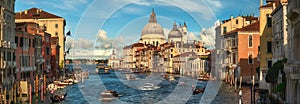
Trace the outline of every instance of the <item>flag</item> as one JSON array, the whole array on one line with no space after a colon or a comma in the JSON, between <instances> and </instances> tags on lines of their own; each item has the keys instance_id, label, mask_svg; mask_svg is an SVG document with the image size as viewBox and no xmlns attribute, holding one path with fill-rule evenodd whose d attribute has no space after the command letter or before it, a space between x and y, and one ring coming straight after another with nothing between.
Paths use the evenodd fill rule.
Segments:
<instances>
[{"instance_id":1,"label":"flag","mask_svg":"<svg viewBox=\"0 0 300 104\"><path fill-rule=\"evenodd\" d=\"M71 32L69 30L66 34L67 36L71 36Z\"/></svg>"}]
</instances>

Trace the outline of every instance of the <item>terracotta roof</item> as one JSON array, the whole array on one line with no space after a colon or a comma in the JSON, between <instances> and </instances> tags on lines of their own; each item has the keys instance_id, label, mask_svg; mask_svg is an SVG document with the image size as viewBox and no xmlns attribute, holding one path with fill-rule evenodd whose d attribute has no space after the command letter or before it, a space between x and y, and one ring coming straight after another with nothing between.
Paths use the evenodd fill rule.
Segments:
<instances>
[{"instance_id":1,"label":"terracotta roof","mask_svg":"<svg viewBox=\"0 0 300 104\"><path fill-rule=\"evenodd\" d=\"M142 43L135 43L130 46L134 47L144 47L144 44Z\"/></svg>"},{"instance_id":2,"label":"terracotta roof","mask_svg":"<svg viewBox=\"0 0 300 104\"><path fill-rule=\"evenodd\" d=\"M254 20L258 20L258 17L252 16L241 16L246 19L246 21Z\"/></svg>"},{"instance_id":3,"label":"terracotta roof","mask_svg":"<svg viewBox=\"0 0 300 104\"><path fill-rule=\"evenodd\" d=\"M238 29L235 30L227 33L224 35L231 34L236 32L240 32L243 31L244 32L257 31L259 32L260 23L259 25L260 21L258 21L242 28Z\"/></svg>"},{"instance_id":4,"label":"terracotta roof","mask_svg":"<svg viewBox=\"0 0 300 104\"><path fill-rule=\"evenodd\" d=\"M262 6L259 8L271 7L273 7L273 4L272 3L268 3L268 4Z\"/></svg>"},{"instance_id":5,"label":"terracotta roof","mask_svg":"<svg viewBox=\"0 0 300 104\"><path fill-rule=\"evenodd\" d=\"M22 13L18 12L15 14L15 19L32 19L36 18L40 19L53 18L63 18L59 16L58 16L42 10L37 8L32 8L27 10L20 12ZM27 11L27 14L25 14L25 11Z\"/></svg>"},{"instance_id":6,"label":"terracotta roof","mask_svg":"<svg viewBox=\"0 0 300 104\"><path fill-rule=\"evenodd\" d=\"M195 56L197 54L194 52L187 52L180 54L173 57L186 57L190 55Z\"/></svg>"}]
</instances>

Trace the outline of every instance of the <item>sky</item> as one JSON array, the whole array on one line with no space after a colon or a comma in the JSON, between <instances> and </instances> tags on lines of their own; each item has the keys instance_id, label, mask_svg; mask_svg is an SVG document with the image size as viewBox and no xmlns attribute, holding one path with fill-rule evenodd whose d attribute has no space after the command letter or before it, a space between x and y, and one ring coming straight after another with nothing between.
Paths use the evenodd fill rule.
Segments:
<instances>
[{"instance_id":1,"label":"sky","mask_svg":"<svg viewBox=\"0 0 300 104\"><path fill-rule=\"evenodd\" d=\"M117 53L122 53L122 47L126 46L138 41L140 39L142 30L149 20L150 14L153 8L157 16L158 23L163 27L165 36L167 36L172 27L174 22L180 24L187 23L190 39L196 39L204 42L204 45L210 49L214 49L215 30L214 30L216 22L231 18L229 16L234 16L254 14L255 16L259 16L258 6L259 8L259 0L16 0L15 8L15 12L23 11L35 7L56 15L63 17L66 21L65 33L70 30L72 35L67 37L66 48L71 48L70 52L67 56L67 58L104 58L111 54L112 49L116 49Z\"/></svg>"}]
</instances>

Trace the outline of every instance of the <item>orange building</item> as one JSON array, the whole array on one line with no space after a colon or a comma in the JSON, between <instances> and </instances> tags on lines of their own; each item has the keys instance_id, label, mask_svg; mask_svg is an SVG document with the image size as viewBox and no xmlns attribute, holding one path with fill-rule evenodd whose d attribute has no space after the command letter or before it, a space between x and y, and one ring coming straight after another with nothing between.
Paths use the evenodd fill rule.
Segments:
<instances>
[{"instance_id":1,"label":"orange building","mask_svg":"<svg viewBox=\"0 0 300 104\"><path fill-rule=\"evenodd\" d=\"M229 79L228 79L233 85L233 78L236 77L242 76L243 78L243 82L247 82L250 81L251 76L256 76L257 74L256 69L260 64L258 60L257 60L259 49L260 42L259 25L259 21L258 21L247 26L233 31L225 34L224 37L227 56L226 59L226 65L228 72Z\"/></svg>"}]
</instances>

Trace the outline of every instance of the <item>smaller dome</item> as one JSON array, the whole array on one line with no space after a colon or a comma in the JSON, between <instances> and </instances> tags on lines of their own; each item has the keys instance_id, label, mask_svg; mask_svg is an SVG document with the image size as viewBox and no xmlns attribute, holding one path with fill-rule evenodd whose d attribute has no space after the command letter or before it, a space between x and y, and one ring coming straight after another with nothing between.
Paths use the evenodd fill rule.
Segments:
<instances>
[{"instance_id":1,"label":"smaller dome","mask_svg":"<svg viewBox=\"0 0 300 104\"><path fill-rule=\"evenodd\" d=\"M168 36L169 40L171 38L182 38L183 35L182 34L178 29L176 24L174 21L173 28L169 33Z\"/></svg>"}]
</instances>

